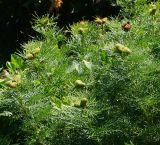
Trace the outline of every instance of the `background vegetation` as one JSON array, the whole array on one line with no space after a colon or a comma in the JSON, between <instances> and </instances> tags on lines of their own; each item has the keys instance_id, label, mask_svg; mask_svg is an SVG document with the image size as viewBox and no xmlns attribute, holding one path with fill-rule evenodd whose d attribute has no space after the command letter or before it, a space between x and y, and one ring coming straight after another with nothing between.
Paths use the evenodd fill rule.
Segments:
<instances>
[{"instance_id":1,"label":"background vegetation","mask_svg":"<svg viewBox=\"0 0 160 145\"><path fill-rule=\"evenodd\" d=\"M106 0L95 1L89 0L73 0L67 1L69 0L63 0L63 5L59 8L58 13L56 12L58 11L54 9L52 4L51 3L52 0L11 0L13 1L7 0L0 0L0 32L1 30L0 37L0 67L5 65L6 61L10 60L10 54L15 52L17 49L20 50L20 45L25 42L29 41L32 37L36 37L40 34L35 33L37 32L32 29L32 23L35 15L41 16L49 12L51 16L53 12L54 14L59 14L58 25L58 26L63 27L71 23L82 20L82 18L85 19L93 19L94 14L95 15L104 15L106 16L111 15L113 16L118 15L120 8L121 7L116 4L116 1Z\"/></svg>"},{"instance_id":2,"label":"background vegetation","mask_svg":"<svg viewBox=\"0 0 160 145\"><path fill-rule=\"evenodd\" d=\"M57 26L56 18L47 16L37 17L33 26L34 30L41 34L39 40L34 39L22 45L22 52L11 55L11 61L6 63L7 69L3 70L0 81L0 122L1 126L0 133L0 144L3 145L40 145L113 145L139 145L143 144L148 145L155 145L160 144L160 125L159 121L160 117L160 65L159 56L160 46L159 41L160 37L159 33L160 25L160 2L148 3L142 0L134 1L134 3L131 8L126 6L129 4L125 1L117 1L117 4L123 5L123 19L115 18L111 17L107 19L96 17L94 21L88 21L84 20L70 25L67 30ZM122 25L129 21L132 26L127 32Z\"/></svg>"}]
</instances>

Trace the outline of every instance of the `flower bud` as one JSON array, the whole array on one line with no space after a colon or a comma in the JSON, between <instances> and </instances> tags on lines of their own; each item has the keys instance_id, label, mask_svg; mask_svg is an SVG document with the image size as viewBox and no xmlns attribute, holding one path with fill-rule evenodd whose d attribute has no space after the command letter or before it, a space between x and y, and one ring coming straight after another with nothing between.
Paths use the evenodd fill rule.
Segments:
<instances>
[{"instance_id":1,"label":"flower bud","mask_svg":"<svg viewBox=\"0 0 160 145\"><path fill-rule=\"evenodd\" d=\"M131 53L132 51L127 47L126 47L123 45L119 43L115 45L116 52L117 51L123 53Z\"/></svg>"},{"instance_id":2,"label":"flower bud","mask_svg":"<svg viewBox=\"0 0 160 145\"><path fill-rule=\"evenodd\" d=\"M86 84L80 80L76 80L75 82L75 86L79 88L87 86L86 85Z\"/></svg>"},{"instance_id":3,"label":"flower bud","mask_svg":"<svg viewBox=\"0 0 160 145\"><path fill-rule=\"evenodd\" d=\"M79 102L75 102L77 103L74 103L74 107L79 108L81 107Z\"/></svg>"},{"instance_id":4,"label":"flower bud","mask_svg":"<svg viewBox=\"0 0 160 145\"><path fill-rule=\"evenodd\" d=\"M25 56L27 57L25 58L30 60L34 58L33 54L29 53Z\"/></svg>"},{"instance_id":5,"label":"flower bud","mask_svg":"<svg viewBox=\"0 0 160 145\"><path fill-rule=\"evenodd\" d=\"M30 52L34 55L35 55L39 53L40 52L40 48L38 47L34 49Z\"/></svg>"},{"instance_id":6,"label":"flower bud","mask_svg":"<svg viewBox=\"0 0 160 145\"><path fill-rule=\"evenodd\" d=\"M7 80L6 85L12 88L15 88L17 85L17 83L12 81L8 81Z\"/></svg>"}]
</instances>

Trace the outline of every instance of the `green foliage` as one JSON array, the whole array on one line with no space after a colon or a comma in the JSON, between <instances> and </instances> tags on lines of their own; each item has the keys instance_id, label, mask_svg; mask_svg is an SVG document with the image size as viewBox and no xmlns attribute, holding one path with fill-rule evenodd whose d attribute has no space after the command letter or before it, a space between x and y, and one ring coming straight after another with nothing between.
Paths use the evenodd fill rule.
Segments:
<instances>
[{"instance_id":1,"label":"green foliage","mask_svg":"<svg viewBox=\"0 0 160 145\"><path fill-rule=\"evenodd\" d=\"M12 54L11 57L11 62L7 62L6 65L6 66L10 71L14 73L17 69L21 69L23 66L23 62L24 62L22 58L14 54Z\"/></svg>"},{"instance_id":2,"label":"green foliage","mask_svg":"<svg viewBox=\"0 0 160 145\"><path fill-rule=\"evenodd\" d=\"M145 144L147 145L160 143L160 131L159 127L160 111L160 66L158 50L159 50L159 9L154 16L149 14L149 6L142 15L137 16L137 19L131 19L132 28L127 32L122 29L122 25L129 20L125 19L121 20L112 18L102 25L94 22L83 21L72 24L68 30L71 36L66 36L66 31L57 27L55 19L44 16L42 18L38 17L35 21L34 29L41 33L44 37L42 41L33 40L23 45L23 53L16 55L12 55L11 62L8 62L8 73L12 73L13 76L21 74L21 82L13 88L3 83L0 93L0 123L2 126L0 132L0 139L3 144L22 144L33 145L37 144L46 145L105 145L138 145ZM130 53L116 51L115 46L119 43L131 50ZM85 83L82 87L76 87L75 83L78 79ZM80 107L80 103L85 97L87 101L84 107ZM2 76L1 80L5 82L7 78ZM26 57L30 53L34 57Z\"/></svg>"}]
</instances>

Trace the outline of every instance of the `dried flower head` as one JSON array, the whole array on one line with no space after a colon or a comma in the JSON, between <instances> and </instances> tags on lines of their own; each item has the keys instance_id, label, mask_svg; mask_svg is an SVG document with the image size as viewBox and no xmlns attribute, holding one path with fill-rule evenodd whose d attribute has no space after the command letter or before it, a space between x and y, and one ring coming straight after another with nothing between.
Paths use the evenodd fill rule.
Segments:
<instances>
[{"instance_id":1,"label":"dried flower head","mask_svg":"<svg viewBox=\"0 0 160 145\"><path fill-rule=\"evenodd\" d=\"M105 24L108 20L108 18L106 17L104 18L96 17L94 21L99 24Z\"/></svg>"},{"instance_id":2,"label":"dried flower head","mask_svg":"<svg viewBox=\"0 0 160 145\"><path fill-rule=\"evenodd\" d=\"M122 25L122 29L125 31L129 31L132 27L132 25L128 20L128 22Z\"/></svg>"},{"instance_id":3,"label":"dried flower head","mask_svg":"<svg viewBox=\"0 0 160 145\"><path fill-rule=\"evenodd\" d=\"M54 5L52 6L56 9L58 9L62 6L63 2L62 0L54 0Z\"/></svg>"}]
</instances>

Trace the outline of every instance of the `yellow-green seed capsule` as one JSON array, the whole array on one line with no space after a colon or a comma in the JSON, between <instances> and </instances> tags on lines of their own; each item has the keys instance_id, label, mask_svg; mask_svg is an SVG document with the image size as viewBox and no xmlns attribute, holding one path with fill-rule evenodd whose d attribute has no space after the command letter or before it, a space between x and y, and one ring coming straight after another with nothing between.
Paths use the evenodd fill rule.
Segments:
<instances>
[{"instance_id":1,"label":"yellow-green seed capsule","mask_svg":"<svg viewBox=\"0 0 160 145\"><path fill-rule=\"evenodd\" d=\"M117 51L123 53L131 53L132 51L127 47L119 43L115 45L116 52Z\"/></svg>"},{"instance_id":2,"label":"yellow-green seed capsule","mask_svg":"<svg viewBox=\"0 0 160 145\"><path fill-rule=\"evenodd\" d=\"M83 28L79 28L78 31L81 35L82 34L85 32L85 29Z\"/></svg>"},{"instance_id":3,"label":"yellow-green seed capsule","mask_svg":"<svg viewBox=\"0 0 160 145\"><path fill-rule=\"evenodd\" d=\"M6 84L8 86L12 88L13 88L17 87L17 83L12 81L7 81Z\"/></svg>"},{"instance_id":4,"label":"yellow-green seed capsule","mask_svg":"<svg viewBox=\"0 0 160 145\"><path fill-rule=\"evenodd\" d=\"M8 71L7 70L3 70L1 74L1 77L4 78L8 78L10 75Z\"/></svg>"},{"instance_id":5,"label":"yellow-green seed capsule","mask_svg":"<svg viewBox=\"0 0 160 145\"><path fill-rule=\"evenodd\" d=\"M25 56L27 57L25 58L30 60L34 58L33 54L29 53Z\"/></svg>"},{"instance_id":6,"label":"yellow-green seed capsule","mask_svg":"<svg viewBox=\"0 0 160 145\"><path fill-rule=\"evenodd\" d=\"M86 85L86 84L80 80L76 80L75 82L75 86L79 88L87 86Z\"/></svg>"},{"instance_id":7,"label":"yellow-green seed capsule","mask_svg":"<svg viewBox=\"0 0 160 145\"><path fill-rule=\"evenodd\" d=\"M39 53L40 52L40 48L38 47L34 49L30 52L34 55L35 55Z\"/></svg>"},{"instance_id":8,"label":"yellow-green seed capsule","mask_svg":"<svg viewBox=\"0 0 160 145\"><path fill-rule=\"evenodd\" d=\"M12 81L17 83L18 84L22 83L21 82L21 75L17 74L19 75L16 75L14 76Z\"/></svg>"},{"instance_id":9,"label":"yellow-green seed capsule","mask_svg":"<svg viewBox=\"0 0 160 145\"><path fill-rule=\"evenodd\" d=\"M100 19L102 18L96 17L94 21L95 22L98 24L102 24L104 22Z\"/></svg>"},{"instance_id":10,"label":"yellow-green seed capsule","mask_svg":"<svg viewBox=\"0 0 160 145\"><path fill-rule=\"evenodd\" d=\"M74 107L79 108L81 107L79 102L75 102L74 105Z\"/></svg>"}]
</instances>

